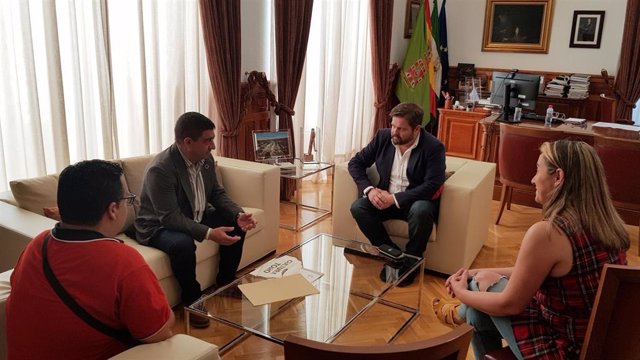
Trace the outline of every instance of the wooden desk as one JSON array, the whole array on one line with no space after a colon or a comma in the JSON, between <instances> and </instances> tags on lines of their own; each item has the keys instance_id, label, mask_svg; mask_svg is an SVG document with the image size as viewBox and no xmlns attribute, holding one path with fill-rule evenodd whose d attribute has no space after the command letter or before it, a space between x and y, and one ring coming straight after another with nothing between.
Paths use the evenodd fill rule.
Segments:
<instances>
[{"instance_id":1,"label":"wooden desk","mask_svg":"<svg viewBox=\"0 0 640 360\"><path fill-rule=\"evenodd\" d=\"M479 123L482 129L483 134L483 138L482 142L484 146L481 160L484 161L497 163L498 157L499 134L500 132L498 119L500 115L491 115L480 120ZM561 123L559 124L552 124L550 128L564 133L567 139L576 140L581 140L593 146L594 137L599 135L593 130L592 125L596 122L588 121L583 125L573 125ZM524 120L520 123L510 125L513 126L518 126L530 128L545 128L544 122L532 120Z\"/></svg>"},{"instance_id":2,"label":"wooden desk","mask_svg":"<svg viewBox=\"0 0 640 360\"><path fill-rule=\"evenodd\" d=\"M482 129L483 135L482 161L498 163L498 155L500 136L500 122L496 121L500 115L491 115L480 120L479 123ZM587 121L584 126L565 124L564 123L551 125L551 129L564 133L567 139L583 141L593 146L595 138L603 135L608 136L613 134L601 134L593 128L594 121ZM534 192L518 189L514 189L512 197L512 203L535 207L541 207L534 200L535 194ZM617 209L624 221L630 224L636 224L638 221L638 212L617 207ZM533 128L545 128L544 122L538 121L524 120L523 122L509 125L514 126ZM496 179L493 197L494 200L499 200L502 186L499 180L499 165L496 168Z\"/></svg>"}]
</instances>

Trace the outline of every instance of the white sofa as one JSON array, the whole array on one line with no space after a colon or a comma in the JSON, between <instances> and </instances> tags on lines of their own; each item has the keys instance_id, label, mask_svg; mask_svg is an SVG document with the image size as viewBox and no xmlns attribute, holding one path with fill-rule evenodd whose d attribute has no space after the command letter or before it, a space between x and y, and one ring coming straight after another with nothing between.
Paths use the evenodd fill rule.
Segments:
<instances>
[{"instance_id":1,"label":"white sofa","mask_svg":"<svg viewBox=\"0 0 640 360\"><path fill-rule=\"evenodd\" d=\"M253 213L258 223L257 227L247 233L240 269L274 252L277 246L279 217L279 169L275 166L240 160L221 157L216 157L219 179L230 197L247 211ZM0 272L13 268L21 252L29 241L43 230L52 228L56 222L43 215L43 207L56 206L57 174L11 182L11 192L0 193ZM155 274L171 305L174 306L180 302L179 286L172 272L168 256L161 251L141 244L123 234L116 236L140 252ZM218 245L210 241L197 243L196 260L197 258L196 275L203 289L214 284L218 265ZM152 155L116 160L123 167L125 180L128 191L140 195L145 168L154 156ZM130 211L129 224L134 220L134 212Z\"/></svg>"},{"instance_id":2,"label":"white sofa","mask_svg":"<svg viewBox=\"0 0 640 360\"><path fill-rule=\"evenodd\" d=\"M20 254L30 240L42 231L53 227L57 222L44 216L42 208L56 206L57 174L11 182L12 191L0 193L0 359L6 358L5 302L10 292L9 276ZM278 242L280 172L277 167L269 165L216 156L218 179L232 198L247 211L253 213L258 223L256 229L249 231L246 236L240 269L274 252ZM148 358L161 359L219 359L216 346L185 335L177 335L160 343L142 345L128 350L114 358L119 360ZM140 245L122 233L118 237L139 251L157 277L170 305L174 306L180 302L179 286L172 273L168 256L155 248ZM206 288L214 284L218 265L218 245L208 241L198 244L196 274L202 287ZM123 167L127 191L140 195L145 168L154 155L115 160ZM133 221L135 214L132 210L126 226Z\"/></svg>"},{"instance_id":3,"label":"white sofa","mask_svg":"<svg viewBox=\"0 0 640 360\"><path fill-rule=\"evenodd\" d=\"M454 172L446 181L441 198L439 220L429 241L426 252L426 268L440 273L451 274L463 267L468 267L474 260L487 238L488 234L489 217L495 177L496 164L446 156L446 170ZM359 229L350 212L351 203L358 197L356 184L348 172L347 163L336 165L335 169L333 203L333 231L336 236L365 242L369 242ZM388 220L384 225L392 239L403 247L407 241L408 227L406 221L396 220ZM377 183L377 173L368 171L373 183Z\"/></svg>"}]
</instances>

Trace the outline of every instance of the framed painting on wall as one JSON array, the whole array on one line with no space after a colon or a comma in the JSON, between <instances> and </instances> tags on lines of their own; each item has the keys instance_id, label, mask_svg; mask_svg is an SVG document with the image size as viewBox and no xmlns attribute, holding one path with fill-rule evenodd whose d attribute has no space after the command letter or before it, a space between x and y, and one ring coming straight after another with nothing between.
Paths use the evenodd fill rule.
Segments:
<instances>
[{"instance_id":1,"label":"framed painting on wall","mask_svg":"<svg viewBox=\"0 0 640 360\"><path fill-rule=\"evenodd\" d=\"M482 51L518 52L527 53L548 53L549 41L553 11L554 0L487 0L486 4Z\"/></svg>"},{"instance_id":2,"label":"framed painting on wall","mask_svg":"<svg viewBox=\"0 0 640 360\"><path fill-rule=\"evenodd\" d=\"M571 34L570 47L579 48L600 48L605 11L574 11Z\"/></svg>"},{"instance_id":3,"label":"framed painting on wall","mask_svg":"<svg viewBox=\"0 0 640 360\"><path fill-rule=\"evenodd\" d=\"M420 0L406 0L405 26L404 31L404 38L411 38L414 29L416 24L417 15L420 8L421 2Z\"/></svg>"}]
</instances>

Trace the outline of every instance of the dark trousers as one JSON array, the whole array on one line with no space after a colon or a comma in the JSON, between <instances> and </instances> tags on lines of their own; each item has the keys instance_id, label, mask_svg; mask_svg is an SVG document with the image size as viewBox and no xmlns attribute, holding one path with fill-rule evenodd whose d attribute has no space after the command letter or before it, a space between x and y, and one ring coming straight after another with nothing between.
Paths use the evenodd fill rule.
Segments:
<instances>
[{"instance_id":1,"label":"dark trousers","mask_svg":"<svg viewBox=\"0 0 640 360\"><path fill-rule=\"evenodd\" d=\"M150 240L149 245L163 251L169 256L173 272L181 288L183 304L191 304L201 296L201 288L196 278L195 270L196 264L196 257L195 253L196 247L194 240L189 234L177 231L164 229L160 231ZM216 283L219 287L234 280L237 269L241 259L245 233L235 224L224 223L221 217L216 215L215 210L209 209L204 214L201 223L213 228L224 226L234 226L234 230L228 234L232 236L241 236L240 240L229 246L219 245L219 266Z\"/></svg>"},{"instance_id":2,"label":"dark trousers","mask_svg":"<svg viewBox=\"0 0 640 360\"><path fill-rule=\"evenodd\" d=\"M376 246L386 244L399 249L399 247L392 241L383 225L384 221L392 219L398 219L407 221L409 233L408 236L409 240L406 246L405 252L411 255L422 257L427 246L427 242L431 234L433 225L437 221L439 209L439 199L434 201L420 200L413 203L409 209L398 209L395 205L383 210L376 209L367 197L362 197L353 202L351 209L351 213L363 234L367 237L372 244Z\"/></svg>"}]
</instances>

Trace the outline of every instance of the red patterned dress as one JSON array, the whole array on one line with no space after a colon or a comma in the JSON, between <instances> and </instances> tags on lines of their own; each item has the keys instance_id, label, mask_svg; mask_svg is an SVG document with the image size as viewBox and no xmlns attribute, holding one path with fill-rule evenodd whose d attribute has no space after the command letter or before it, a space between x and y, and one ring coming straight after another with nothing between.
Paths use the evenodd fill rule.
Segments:
<instances>
[{"instance_id":1,"label":"red patterned dress","mask_svg":"<svg viewBox=\"0 0 640 360\"><path fill-rule=\"evenodd\" d=\"M557 217L553 223L565 233L571 243L573 254L573 266L568 274L559 278L547 277L526 309L520 314L512 317L512 328L520 350L525 359L557 360L562 359L578 359L598 287L600 275L605 264L627 264L626 253L622 251L609 252L598 242L591 240L583 230L576 231L564 218Z\"/></svg>"}]
</instances>

